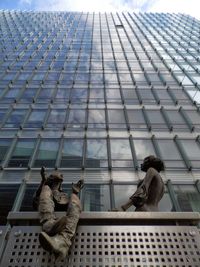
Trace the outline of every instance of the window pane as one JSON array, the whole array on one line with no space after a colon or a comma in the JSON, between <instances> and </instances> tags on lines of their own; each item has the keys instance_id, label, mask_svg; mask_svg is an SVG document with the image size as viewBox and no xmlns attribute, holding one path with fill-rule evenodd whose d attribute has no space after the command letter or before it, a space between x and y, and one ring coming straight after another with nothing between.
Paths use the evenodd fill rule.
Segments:
<instances>
[{"instance_id":1,"label":"window pane","mask_svg":"<svg viewBox=\"0 0 200 267\"><path fill-rule=\"evenodd\" d=\"M190 110L185 110L185 112L191 121L193 125L194 125L196 129L200 129L200 116L199 112L195 111L190 111L192 110L188 111Z\"/></svg>"},{"instance_id":2,"label":"window pane","mask_svg":"<svg viewBox=\"0 0 200 267\"><path fill-rule=\"evenodd\" d=\"M6 111L2 110L0 110L0 122L1 124L3 120L6 113Z\"/></svg>"},{"instance_id":3,"label":"window pane","mask_svg":"<svg viewBox=\"0 0 200 267\"><path fill-rule=\"evenodd\" d=\"M89 110L88 121L89 127L94 128L94 127L96 128L100 128L105 127L105 111L103 110Z\"/></svg>"},{"instance_id":4,"label":"window pane","mask_svg":"<svg viewBox=\"0 0 200 267\"><path fill-rule=\"evenodd\" d=\"M100 88L90 88L90 101L99 102L99 101L103 101L104 99L104 90Z\"/></svg>"},{"instance_id":5,"label":"window pane","mask_svg":"<svg viewBox=\"0 0 200 267\"><path fill-rule=\"evenodd\" d=\"M84 211L106 211L110 210L110 198L109 189L108 185L85 185L83 195L83 203Z\"/></svg>"},{"instance_id":6,"label":"window pane","mask_svg":"<svg viewBox=\"0 0 200 267\"><path fill-rule=\"evenodd\" d=\"M112 123L125 123L124 112L123 110L108 110L108 116L110 125Z\"/></svg>"},{"instance_id":7,"label":"window pane","mask_svg":"<svg viewBox=\"0 0 200 267\"><path fill-rule=\"evenodd\" d=\"M5 124L4 123L4 127L12 127L10 128L14 127L12 128L18 127L23 123L27 110L14 110L10 115Z\"/></svg>"},{"instance_id":8,"label":"window pane","mask_svg":"<svg viewBox=\"0 0 200 267\"><path fill-rule=\"evenodd\" d=\"M34 194L39 186L38 184L31 184L30 186L30 184L26 186L25 192L22 202L20 209L20 211L34 211L33 206L32 201L33 203L33 198Z\"/></svg>"},{"instance_id":9,"label":"window pane","mask_svg":"<svg viewBox=\"0 0 200 267\"><path fill-rule=\"evenodd\" d=\"M58 88L58 90L56 94L55 99L61 102L66 102L69 98L70 93L70 89L66 88Z\"/></svg>"},{"instance_id":10,"label":"window pane","mask_svg":"<svg viewBox=\"0 0 200 267\"><path fill-rule=\"evenodd\" d=\"M107 157L107 145L106 140L98 139L100 140L87 140L87 144L86 161L86 167L95 168L106 167L108 166Z\"/></svg>"},{"instance_id":11,"label":"window pane","mask_svg":"<svg viewBox=\"0 0 200 267\"><path fill-rule=\"evenodd\" d=\"M46 110L33 110L30 115L27 122L26 121L25 127L35 128L36 127L41 127L43 124L46 113Z\"/></svg>"},{"instance_id":12,"label":"window pane","mask_svg":"<svg viewBox=\"0 0 200 267\"><path fill-rule=\"evenodd\" d=\"M0 163L5 159L6 153L7 153L11 143L11 140L7 139L0 139Z\"/></svg>"},{"instance_id":13,"label":"window pane","mask_svg":"<svg viewBox=\"0 0 200 267\"><path fill-rule=\"evenodd\" d=\"M131 128L135 129L133 128L140 129L145 129L147 128L145 120L143 114L142 110L127 110L128 117L129 123L131 127Z\"/></svg>"},{"instance_id":14,"label":"window pane","mask_svg":"<svg viewBox=\"0 0 200 267\"><path fill-rule=\"evenodd\" d=\"M18 141L12 154L10 159L8 163L8 167L27 167L30 159L32 155L33 151L34 145L35 142L32 140L18 140Z\"/></svg>"},{"instance_id":15,"label":"window pane","mask_svg":"<svg viewBox=\"0 0 200 267\"><path fill-rule=\"evenodd\" d=\"M19 186L18 184L8 185L1 184L0 187L0 225L5 225L7 222L7 216L8 214L11 210L15 200L15 198L17 194Z\"/></svg>"},{"instance_id":16,"label":"window pane","mask_svg":"<svg viewBox=\"0 0 200 267\"><path fill-rule=\"evenodd\" d=\"M60 127L63 126L64 122L65 122L66 112L65 110L51 110L48 120L47 127L54 127L55 123L57 128L59 125Z\"/></svg>"},{"instance_id":17,"label":"window pane","mask_svg":"<svg viewBox=\"0 0 200 267\"><path fill-rule=\"evenodd\" d=\"M37 97L37 102L43 102L50 101L48 100L52 97L53 91L55 89L51 88L42 88L40 91L39 95Z\"/></svg>"},{"instance_id":18,"label":"window pane","mask_svg":"<svg viewBox=\"0 0 200 267\"><path fill-rule=\"evenodd\" d=\"M108 115L109 127L114 128L125 128L126 126L125 122L124 111L122 110L108 110Z\"/></svg>"},{"instance_id":19,"label":"window pane","mask_svg":"<svg viewBox=\"0 0 200 267\"><path fill-rule=\"evenodd\" d=\"M123 89L123 95L126 100L133 99L131 100L135 100L135 103L138 103L138 99L135 89L127 90L129 89Z\"/></svg>"},{"instance_id":20,"label":"window pane","mask_svg":"<svg viewBox=\"0 0 200 267\"><path fill-rule=\"evenodd\" d=\"M58 150L59 145L58 140L42 140L39 147L34 165L34 167L40 167L44 166L47 167L54 168L55 166Z\"/></svg>"},{"instance_id":21,"label":"window pane","mask_svg":"<svg viewBox=\"0 0 200 267\"><path fill-rule=\"evenodd\" d=\"M196 168L200 168L200 147L198 141L192 140L180 140L181 143L185 152L192 164L192 167Z\"/></svg>"},{"instance_id":22,"label":"window pane","mask_svg":"<svg viewBox=\"0 0 200 267\"><path fill-rule=\"evenodd\" d=\"M86 102L87 96L87 90L86 88L78 89L74 89L74 87L71 91L71 101L76 102L85 99Z\"/></svg>"},{"instance_id":23,"label":"window pane","mask_svg":"<svg viewBox=\"0 0 200 267\"><path fill-rule=\"evenodd\" d=\"M129 140L121 139L111 139L110 142L111 146L111 150L112 166L115 167L132 167L133 165L132 154L131 152Z\"/></svg>"},{"instance_id":24,"label":"window pane","mask_svg":"<svg viewBox=\"0 0 200 267\"><path fill-rule=\"evenodd\" d=\"M17 98L18 94L19 94L20 88L11 88L11 90L10 88L4 96L4 98L5 100Z\"/></svg>"},{"instance_id":25,"label":"window pane","mask_svg":"<svg viewBox=\"0 0 200 267\"><path fill-rule=\"evenodd\" d=\"M29 101L33 101L32 100L36 94L36 93L38 89L39 88L26 88L23 93L21 97L21 100L22 98L25 102L25 100L31 102Z\"/></svg>"},{"instance_id":26,"label":"window pane","mask_svg":"<svg viewBox=\"0 0 200 267\"><path fill-rule=\"evenodd\" d=\"M139 90L138 90L140 97L143 103L155 103L155 99L153 94L151 90L149 89L141 89Z\"/></svg>"},{"instance_id":27,"label":"window pane","mask_svg":"<svg viewBox=\"0 0 200 267\"><path fill-rule=\"evenodd\" d=\"M142 163L144 158L150 155L156 155L153 145L151 140L143 139L144 140L134 139L133 141L137 159L139 164L141 164Z\"/></svg>"},{"instance_id":28,"label":"window pane","mask_svg":"<svg viewBox=\"0 0 200 267\"><path fill-rule=\"evenodd\" d=\"M116 99L121 100L121 97L119 89L107 89L106 92L106 94L108 101L116 100L118 100Z\"/></svg>"},{"instance_id":29,"label":"window pane","mask_svg":"<svg viewBox=\"0 0 200 267\"><path fill-rule=\"evenodd\" d=\"M186 104L191 104L191 101L184 91L179 89L177 90L173 88L171 91L175 98L179 104L184 104L188 105Z\"/></svg>"},{"instance_id":30,"label":"window pane","mask_svg":"<svg viewBox=\"0 0 200 267\"><path fill-rule=\"evenodd\" d=\"M167 91L162 89L163 90L160 90L156 88L156 92L155 90L157 97L158 95L158 99L159 99L161 104L172 104L172 105L174 104L168 92Z\"/></svg>"},{"instance_id":31,"label":"window pane","mask_svg":"<svg viewBox=\"0 0 200 267\"><path fill-rule=\"evenodd\" d=\"M137 187L136 185L114 185L114 192L115 204L115 208L119 208L129 200L129 199L133 194L136 191ZM131 206L127 211L133 211L135 210L135 206Z\"/></svg>"},{"instance_id":32,"label":"window pane","mask_svg":"<svg viewBox=\"0 0 200 267\"><path fill-rule=\"evenodd\" d=\"M85 124L85 110L81 110L75 109L74 110L70 110L68 122L69 124L73 124L71 126L76 128L77 127L85 126L82 124Z\"/></svg>"},{"instance_id":33,"label":"window pane","mask_svg":"<svg viewBox=\"0 0 200 267\"><path fill-rule=\"evenodd\" d=\"M157 140L161 155L161 156L165 163L165 166L171 168L182 168L186 166L182 160L182 159L181 155L176 146L175 142L172 140Z\"/></svg>"},{"instance_id":34,"label":"window pane","mask_svg":"<svg viewBox=\"0 0 200 267\"><path fill-rule=\"evenodd\" d=\"M185 212L189 211L200 212L200 195L198 191L196 190L195 186L191 185L175 185L174 188L176 196L176 198L182 211L186 211Z\"/></svg>"},{"instance_id":35,"label":"window pane","mask_svg":"<svg viewBox=\"0 0 200 267\"><path fill-rule=\"evenodd\" d=\"M172 125L174 129L179 130L189 130L187 125L181 114L178 110L165 110L166 114L167 114L171 124Z\"/></svg>"},{"instance_id":36,"label":"window pane","mask_svg":"<svg viewBox=\"0 0 200 267\"><path fill-rule=\"evenodd\" d=\"M172 202L169 195L170 194L166 191L166 187L165 190L164 194L162 198L158 204L158 207L159 211L164 212L168 212L173 211L173 207Z\"/></svg>"},{"instance_id":37,"label":"window pane","mask_svg":"<svg viewBox=\"0 0 200 267\"><path fill-rule=\"evenodd\" d=\"M157 129L159 130L168 128L162 115L160 111L161 110L146 110L147 115L150 122L150 124L153 129Z\"/></svg>"},{"instance_id":38,"label":"window pane","mask_svg":"<svg viewBox=\"0 0 200 267\"><path fill-rule=\"evenodd\" d=\"M82 166L83 140L79 139L65 139L64 142L62 150L61 163L61 167L71 168L76 167L80 167Z\"/></svg>"}]
</instances>

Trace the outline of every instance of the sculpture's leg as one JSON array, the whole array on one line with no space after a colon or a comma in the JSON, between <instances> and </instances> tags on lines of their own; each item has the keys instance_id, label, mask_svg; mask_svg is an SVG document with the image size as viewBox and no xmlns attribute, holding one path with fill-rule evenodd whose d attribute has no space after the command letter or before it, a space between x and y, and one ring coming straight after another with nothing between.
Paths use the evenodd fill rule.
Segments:
<instances>
[{"instance_id":1,"label":"sculpture's leg","mask_svg":"<svg viewBox=\"0 0 200 267\"><path fill-rule=\"evenodd\" d=\"M42 230L49 234L49 235L53 235L61 231L62 231L66 224L66 216L60 217L62 218L57 219L54 210L55 204L54 204L52 191L48 185L44 185L42 188L40 195L39 201L39 205L38 207L40 215L40 222L42 225Z\"/></svg>"},{"instance_id":2,"label":"sculpture's leg","mask_svg":"<svg viewBox=\"0 0 200 267\"><path fill-rule=\"evenodd\" d=\"M72 194L67 213L67 220L66 229L65 229L68 234L68 237L70 237L70 239L75 235L76 229L79 219L81 211L81 204L78 196L76 195L78 194Z\"/></svg>"},{"instance_id":3,"label":"sculpture's leg","mask_svg":"<svg viewBox=\"0 0 200 267\"><path fill-rule=\"evenodd\" d=\"M53 199L53 195L51 190L48 185L44 185L42 188L40 195L39 203L39 207L38 207L40 215L40 224L41 222L42 226L45 226L45 223L49 221L56 220L56 217L54 211L54 207L55 207ZM45 230L44 228L43 230Z\"/></svg>"},{"instance_id":4,"label":"sculpture's leg","mask_svg":"<svg viewBox=\"0 0 200 267\"><path fill-rule=\"evenodd\" d=\"M51 237L44 232L41 233L39 237L40 241L41 244L43 248L50 252L52 252L57 256L63 259L64 258L68 255L69 249L72 243L72 240L75 234L81 211L81 206L80 201L77 195L76 194L72 194L67 213L67 219L65 227L62 231L54 236Z\"/></svg>"},{"instance_id":5,"label":"sculpture's leg","mask_svg":"<svg viewBox=\"0 0 200 267\"><path fill-rule=\"evenodd\" d=\"M125 211L133 205L133 202L130 198L125 204L121 206L122 210Z\"/></svg>"}]
</instances>

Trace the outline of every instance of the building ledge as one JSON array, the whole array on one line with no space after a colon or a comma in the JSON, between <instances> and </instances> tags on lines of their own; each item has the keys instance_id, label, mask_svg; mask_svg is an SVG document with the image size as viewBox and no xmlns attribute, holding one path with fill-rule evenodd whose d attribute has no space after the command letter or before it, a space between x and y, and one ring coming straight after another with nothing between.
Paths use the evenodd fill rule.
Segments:
<instances>
[{"instance_id":1,"label":"building ledge","mask_svg":"<svg viewBox=\"0 0 200 267\"><path fill-rule=\"evenodd\" d=\"M79 224L82 225L197 225L200 221L200 213L196 212L82 212L80 218ZM8 220L11 225L39 225L39 212L10 212L8 216ZM63 212L56 212L56 216L60 217L66 214Z\"/></svg>"}]
</instances>

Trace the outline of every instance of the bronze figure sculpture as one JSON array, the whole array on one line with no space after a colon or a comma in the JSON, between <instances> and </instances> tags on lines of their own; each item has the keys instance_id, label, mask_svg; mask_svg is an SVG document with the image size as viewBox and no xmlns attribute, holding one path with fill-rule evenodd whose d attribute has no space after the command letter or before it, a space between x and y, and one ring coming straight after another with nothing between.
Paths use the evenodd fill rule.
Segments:
<instances>
[{"instance_id":1,"label":"bronze figure sculpture","mask_svg":"<svg viewBox=\"0 0 200 267\"><path fill-rule=\"evenodd\" d=\"M141 170L147 173L146 174L144 178L144 179L139 182L136 192L132 195L128 201L128 202L121 206L122 211L126 211L129 207L133 205L136 207L135 211L158 211L158 204L159 202L162 198L164 194L164 183L161 176L159 175L160 171L164 170L164 165L163 161L158 158L154 156L150 155L151 156L146 157L141 165Z\"/></svg>"},{"instance_id":2,"label":"bronze figure sculpture","mask_svg":"<svg viewBox=\"0 0 200 267\"><path fill-rule=\"evenodd\" d=\"M75 234L81 211L81 204L78 195L84 184L83 180L79 180L76 184L72 184L72 193L70 199L67 195L62 189L63 175L56 171L52 173L48 178L46 175L44 166L41 169L41 174L42 180L38 189L37 190L33 199L33 204L34 208L37 208L40 214L40 222L42 225L42 231L39 236L39 240L42 247L46 250L55 255L56 259L64 259L68 254L73 238ZM55 211L66 211L66 215L58 219L55 214Z\"/></svg>"}]
</instances>

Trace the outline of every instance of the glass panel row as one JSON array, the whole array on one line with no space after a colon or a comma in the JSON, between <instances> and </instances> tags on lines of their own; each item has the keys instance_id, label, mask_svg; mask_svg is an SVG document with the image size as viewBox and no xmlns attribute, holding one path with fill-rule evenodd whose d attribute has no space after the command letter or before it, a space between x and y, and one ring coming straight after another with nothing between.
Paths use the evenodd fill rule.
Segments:
<instances>
[{"instance_id":1,"label":"glass panel row","mask_svg":"<svg viewBox=\"0 0 200 267\"><path fill-rule=\"evenodd\" d=\"M187 132L189 131L200 130L200 112L194 109L190 110L182 108L180 109L169 109L165 108L157 109L149 109L147 108L139 109L80 109L75 109L7 109L0 109L0 128L16 128L20 129L37 128L55 128L59 129L68 128L83 128L94 129L98 128L123 129L152 130L173 131L171 130L179 131L183 130Z\"/></svg>"},{"instance_id":2,"label":"glass panel row","mask_svg":"<svg viewBox=\"0 0 200 267\"><path fill-rule=\"evenodd\" d=\"M65 168L79 168L84 167L88 168L115 167L139 167L144 158L150 155L156 155L164 160L166 167L174 169L190 168L199 169L200 167L200 161L199 157L200 151L200 142L196 139L182 139L178 137L174 139L160 139L156 138L148 139L121 138L93 139L53 139L18 139L13 141L10 139L0 139L0 157L1 165L5 167L13 167L17 168L26 167L40 168L42 165L50 168L58 167Z\"/></svg>"}]
</instances>

